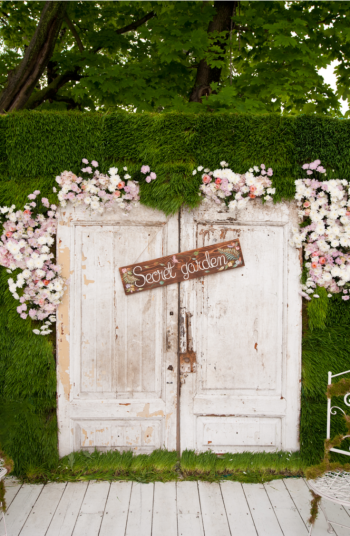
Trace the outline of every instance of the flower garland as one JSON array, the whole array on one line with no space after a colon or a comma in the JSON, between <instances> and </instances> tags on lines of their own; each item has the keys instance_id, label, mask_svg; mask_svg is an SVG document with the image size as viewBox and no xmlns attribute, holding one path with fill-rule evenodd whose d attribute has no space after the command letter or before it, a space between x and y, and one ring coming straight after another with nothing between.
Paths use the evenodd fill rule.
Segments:
<instances>
[{"instance_id":1,"label":"flower garland","mask_svg":"<svg viewBox=\"0 0 350 536\"><path fill-rule=\"evenodd\" d=\"M260 167L255 166L244 174L238 174L229 169L227 162L223 161L220 164L222 169L217 169L212 172L208 169L204 169L202 176L202 184L199 189L204 196L204 202L212 201L218 204L225 202L228 206L230 211L244 208L249 201L257 197L261 197L266 201L272 201L275 193L275 188L272 188L272 182L270 178L273 174L273 170L269 167L268 171L263 163ZM193 171L193 175L203 171L203 166L199 166Z\"/></svg>"},{"instance_id":2,"label":"flower garland","mask_svg":"<svg viewBox=\"0 0 350 536\"><path fill-rule=\"evenodd\" d=\"M349 252L350 244L350 186L348 180L333 180L323 181L319 180L321 174L327 174L319 159L302 166L309 178L295 180L296 192L295 198L300 209L299 216L302 222L300 228L293 229L293 237L290 244L296 248L304 247L305 265L307 276L302 288L301 295L310 301L310 297L319 298L315 290L317 286L326 288L329 292L329 298L335 293L342 293L342 299L345 301L349 300L350 275L350 256Z\"/></svg>"},{"instance_id":3,"label":"flower garland","mask_svg":"<svg viewBox=\"0 0 350 536\"><path fill-rule=\"evenodd\" d=\"M16 308L21 317L44 322L39 329L32 329L35 334L46 335L52 332L51 325L56 320L55 313L68 284L61 275L61 267L55 264L52 249L57 228L57 205L51 204L47 198L38 198L41 192L37 190L28 196L29 201L22 210L16 210L16 206L0 207L0 222L3 227L0 245L0 265L6 267L8 273L15 274L8 281L10 291L20 305ZM302 165L308 177L296 180L296 199L299 207L300 227L294 229L290 244L297 248L304 246L306 276L300 293L308 300L319 297L315 291L316 287L324 287L332 294L341 292L344 302L350 299L350 203L350 184L345 180L320 181L319 176L326 173L319 159L311 163ZM74 206L83 205L92 212L100 214L117 206L127 214L140 201L140 188L137 178L149 183L158 177L147 165L143 165L136 179L131 179L127 167L123 167L123 179L118 172L118 168L111 167L106 175L99 172L97 162L93 160L90 164L84 157L81 177L67 170L55 178L60 190L57 195L61 208L70 203ZM198 166L192 174L202 173L199 195L207 202L227 205L230 211L244 208L251 199L260 198L265 202L272 202L275 191L272 185L273 170L262 165L251 168L244 174L234 173L223 160L221 168L213 171Z\"/></svg>"},{"instance_id":4,"label":"flower garland","mask_svg":"<svg viewBox=\"0 0 350 536\"><path fill-rule=\"evenodd\" d=\"M62 299L67 283L61 275L61 267L54 263L54 254L51 250L57 230L57 206L49 203L47 197L37 199L41 192L37 190L28 196L30 202L25 205L24 210L16 210L16 206L0 207L0 222L3 227L0 245L0 265L6 267L9 274L15 272L16 279L8 278L9 289L15 299L21 303L16 310L24 320L29 316L32 320L45 321L39 329L32 329L36 335L46 335L52 332L51 326L56 320L55 312ZM77 177L74 173L65 171L55 178L60 188L58 196L61 207L65 207L69 201L74 207L84 203L87 209L102 214L105 210L111 210L115 203L127 213L139 202L139 185L127 172L127 167L122 168L125 172L123 179L118 175L118 168L110 168L108 176L99 172L97 161L92 161L90 165L82 169L84 177ZM156 174L150 170L149 166L143 165L140 173L146 176L146 183L156 179ZM88 160L84 158L82 162L89 165ZM56 193L56 188L52 189Z\"/></svg>"}]
</instances>

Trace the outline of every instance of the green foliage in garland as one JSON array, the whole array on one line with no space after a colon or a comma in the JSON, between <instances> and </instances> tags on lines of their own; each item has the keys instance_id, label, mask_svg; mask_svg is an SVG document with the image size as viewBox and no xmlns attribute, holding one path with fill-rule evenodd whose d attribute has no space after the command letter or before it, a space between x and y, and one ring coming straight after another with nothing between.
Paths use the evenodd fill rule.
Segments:
<instances>
[{"instance_id":1,"label":"green foliage in garland","mask_svg":"<svg viewBox=\"0 0 350 536\"><path fill-rule=\"evenodd\" d=\"M145 205L162 210L167 214L174 213L184 204L194 208L199 202L198 189L200 178L191 174L198 164L215 170L224 159L233 170L242 173L254 165L264 164L273 168L277 200L294 198L294 180L302 176L300 166L318 157L327 168L327 177L350 178L350 121L313 116L282 117L278 115L200 114L112 114L104 116L98 113L82 114L75 112L22 112L0 117L0 205L15 204L22 208L28 194L37 188L53 201L52 188L55 184L55 176L64 170L80 171L82 157L98 160L101 171L107 171L111 165L128 166L130 174L139 170L142 164L148 164L157 174L157 180L141 186L141 200ZM57 462L56 383L53 339L33 335L31 320L21 320L16 311L16 305L7 288L8 273L0 269L0 399L15 404L10 429L3 446L15 463L15 474L21 474L30 466L51 466ZM327 371L335 373L350 369L350 306L337 296L326 300L320 289L320 299L309 306L309 327L306 331L303 346L303 376L300 438L302 458L308 463L316 463L322 458L325 433Z\"/></svg>"},{"instance_id":2,"label":"green foliage in garland","mask_svg":"<svg viewBox=\"0 0 350 536\"><path fill-rule=\"evenodd\" d=\"M316 293L319 297L308 302L308 325L311 331L315 328L324 329L325 327L325 322L327 315L328 306L329 302L328 293L326 289L321 287L316 287Z\"/></svg>"}]
</instances>

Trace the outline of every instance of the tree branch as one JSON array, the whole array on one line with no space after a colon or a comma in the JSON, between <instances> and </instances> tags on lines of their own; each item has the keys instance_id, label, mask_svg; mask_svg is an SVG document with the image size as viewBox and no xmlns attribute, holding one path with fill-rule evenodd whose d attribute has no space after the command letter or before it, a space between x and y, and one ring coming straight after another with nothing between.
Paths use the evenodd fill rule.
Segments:
<instances>
[{"instance_id":1,"label":"tree branch","mask_svg":"<svg viewBox=\"0 0 350 536\"><path fill-rule=\"evenodd\" d=\"M25 107L33 91L44 71L52 55L68 2L60 1L46 1L42 10L40 20L28 47L25 49L25 53L19 65L8 78L7 84L0 96L0 113L21 109Z\"/></svg>"},{"instance_id":2,"label":"tree branch","mask_svg":"<svg viewBox=\"0 0 350 536\"><path fill-rule=\"evenodd\" d=\"M81 108L80 104L75 101L73 100L75 99L66 96L54 95L56 96L48 100L51 100L49 101L64 102L68 104L67 110L71 110L77 108L78 106L79 110Z\"/></svg>"},{"instance_id":3,"label":"tree branch","mask_svg":"<svg viewBox=\"0 0 350 536\"><path fill-rule=\"evenodd\" d=\"M74 25L66 13L64 17L64 21L65 21L67 25L75 39L79 49L81 53L84 51L84 47L79 35L76 30L75 26Z\"/></svg>"},{"instance_id":4,"label":"tree branch","mask_svg":"<svg viewBox=\"0 0 350 536\"><path fill-rule=\"evenodd\" d=\"M28 109L34 109L45 101L49 99L55 99L57 93L64 85L70 81L78 81L83 77L79 73L79 66L73 70L65 73L56 77L50 84L41 90L33 94L27 102L25 108Z\"/></svg>"},{"instance_id":5,"label":"tree branch","mask_svg":"<svg viewBox=\"0 0 350 536\"><path fill-rule=\"evenodd\" d=\"M135 30L146 22L152 18L156 16L156 14L152 11L137 21L134 22L124 27L117 30L115 32L119 35ZM92 52L96 53L100 51L103 47L102 46L97 48Z\"/></svg>"}]
</instances>

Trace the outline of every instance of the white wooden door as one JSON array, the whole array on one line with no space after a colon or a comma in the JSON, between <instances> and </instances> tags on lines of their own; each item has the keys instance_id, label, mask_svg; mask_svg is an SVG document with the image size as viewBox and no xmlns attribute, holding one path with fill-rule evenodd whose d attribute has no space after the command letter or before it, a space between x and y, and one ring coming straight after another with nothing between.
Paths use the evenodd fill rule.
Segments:
<instances>
[{"instance_id":1,"label":"white wooden door","mask_svg":"<svg viewBox=\"0 0 350 536\"><path fill-rule=\"evenodd\" d=\"M259 201L249 203L247 208L232 214L214 206L204 204L194 212L183 210L181 217L181 252L239 237L246 266L237 269L181 283L180 292L182 336L180 352L186 350L185 315L189 317L192 327L193 350L197 353L197 372L188 374L180 388L180 415L181 449L212 450L216 452L295 450L299 448L298 433L300 402L301 337L301 299L299 295L300 264L297 251L289 246L290 229L297 224L297 209L293 204L263 205Z\"/></svg>"},{"instance_id":2,"label":"white wooden door","mask_svg":"<svg viewBox=\"0 0 350 536\"><path fill-rule=\"evenodd\" d=\"M121 266L178 252L178 216L166 219L162 212L140 207L125 215L117 209L100 216L91 214L81 207L62 210L58 227L58 263L64 267L64 276L70 279L69 288L58 311L57 342L59 450L61 456L79 449L119 450L132 449L138 453L164 447L171 450L176 448L177 400L178 320L178 284L125 297L118 269Z\"/></svg>"}]
</instances>

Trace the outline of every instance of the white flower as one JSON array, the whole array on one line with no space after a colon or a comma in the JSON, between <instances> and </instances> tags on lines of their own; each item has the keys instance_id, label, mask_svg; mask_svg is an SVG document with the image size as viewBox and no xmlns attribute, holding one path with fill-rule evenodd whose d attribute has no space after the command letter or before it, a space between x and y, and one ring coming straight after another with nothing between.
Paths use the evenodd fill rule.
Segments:
<instances>
[{"instance_id":1,"label":"white flower","mask_svg":"<svg viewBox=\"0 0 350 536\"><path fill-rule=\"evenodd\" d=\"M196 175L197 171L196 168L194 171L193 169L192 175Z\"/></svg>"},{"instance_id":2,"label":"white flower","mask_svg":"<svg viewBox=\"0 0 350 536\"><path fill-rule=\"evenodd\" d=\"M113 167L109 169L108 173L111 175L116 175L118 172L118 168L114 167Z\"/></svg>"},{"instance_id":3,"label":"white flower","mask_svg":"<svg viewBox=\"0 0 350 536\"><path fill-rule=\"evenodd\" d=\"M42 333L37 329L34 329L32 330L34 334L38 335Z\"/></svg>"},{"instance_id":4,"label":"white flower","mask_svg":"<svg viewBox=\"0 0 350 536\"><path fill-rule=\"evenodd\" d=\"M203 170L203 166L198 166L197 169L198 171L202 171Z\"/></svg>"},{"instance_id":5,"label":"white flower","mask_svg":"<svg viewBox=\"0 0 350 536\"><path fill-rule=\"evenodd\" d=\"M91 198L89 197L87 197L84 199L84 203L88 205L91 204Z\"/></svg>"},{"instance_id":6,"label":"white flower","mask_svg":"<svg viewBox=\"0 0 350 536\"><path fill-rule=\"evenodd\" d=\"M223 167L227 167L228 165L229 164L224 161L222 161L221 163L220 161L220 166Z\"/></svg>"}]
</instances>

